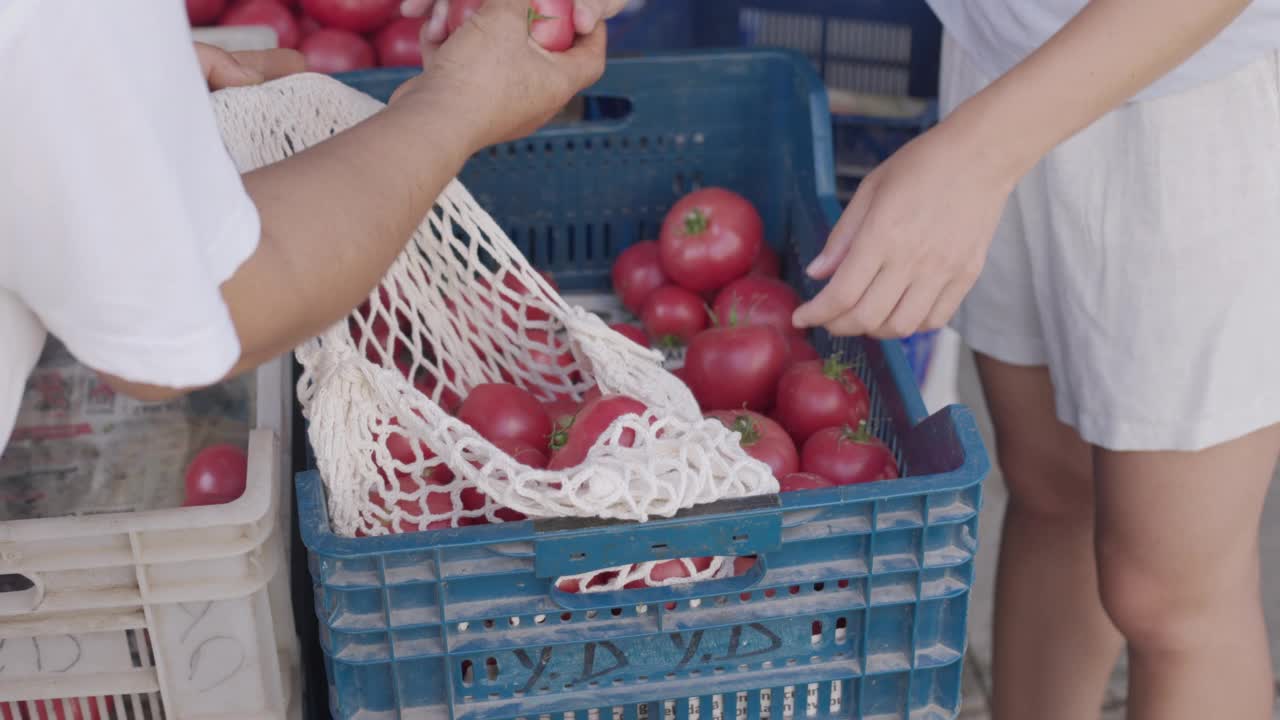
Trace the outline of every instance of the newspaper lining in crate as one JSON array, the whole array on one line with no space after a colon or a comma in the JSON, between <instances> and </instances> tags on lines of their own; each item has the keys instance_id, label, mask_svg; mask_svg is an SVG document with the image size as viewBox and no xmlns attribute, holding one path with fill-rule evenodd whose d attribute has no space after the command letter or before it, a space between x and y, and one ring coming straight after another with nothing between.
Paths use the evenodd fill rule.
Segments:
<instances>
[{"instance_id":1,"label":"newspaper lining in crate","mask_svg":"<svg viewBox=\"0 0 1280 720\"><path fill-rule=\"evenodd\" d=\"M224 443L245 447L256 404L254 375L247 375L165 403L144 403L115 393L96 372L77 362L57 340L51 337L25 388L12 436L0 453L0 521L172 508L184 504L183 471L194 455L207 446Z\"/></svg>"}]
</instances>

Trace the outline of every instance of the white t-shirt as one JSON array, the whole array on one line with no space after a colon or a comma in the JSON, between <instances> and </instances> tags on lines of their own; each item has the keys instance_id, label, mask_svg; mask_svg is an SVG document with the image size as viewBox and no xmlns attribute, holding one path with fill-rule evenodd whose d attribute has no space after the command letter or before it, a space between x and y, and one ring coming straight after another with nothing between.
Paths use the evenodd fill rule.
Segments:
<instances>
[{"instance_id":1,"label":"white t-shirt","mask_svg":"<svg viewBox=\"0 0 1280 720\"><path fill-rule=\"evenodd\" d=\"M102 1L0 0L0 245L0 450L7 441L27 377L38 357L48 332L52 332L86 365L131 381L177 387L207 384L222 378L239 356L238 338L218 288L257 247L260 219L218 134L181 0L118 0Z\"/></svg>"},{"instance_id":2,"label":"white t-shirt","mask_svg":"<svg viewBox=\"0 0 1280 720\"><path fill-rule=\"evenodd\" d=\"M1002 75L1043 44L1087 4L1087 0L927 0L931 7L960 46L965 49L978 69L991 80ZM1262 56L1266 51L1280 48L1280 0L1254 0L1241 16L1208 45L1180 66L1135 96L1136 101L1184 90L1225 75Z\"/></svg>"}]
</instances>

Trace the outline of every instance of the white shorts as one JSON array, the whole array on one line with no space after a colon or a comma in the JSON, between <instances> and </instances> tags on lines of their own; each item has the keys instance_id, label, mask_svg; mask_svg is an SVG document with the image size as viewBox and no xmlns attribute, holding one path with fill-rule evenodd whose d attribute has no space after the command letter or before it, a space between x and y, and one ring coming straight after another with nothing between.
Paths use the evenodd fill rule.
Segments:
<instances>
[{"instance_id":1,"label":"white shorts","mask_svg":"<svg viewBox=\"0 0 1280 720\"><path fill-rule=\"evenodd\" d=\"M1242 70L1185 92L1120 107L1052 151L1016 186L995 236L982 274L952 324L974 350L1014 365L1047 366L1054 384L1057 415L1091 444L1114 450L1196 450L1239 437L1280 421L1280 55L1272 52ZM988 83L949 37L943 51L941 101L944 113Z\"/></svg>"}]
</instances>

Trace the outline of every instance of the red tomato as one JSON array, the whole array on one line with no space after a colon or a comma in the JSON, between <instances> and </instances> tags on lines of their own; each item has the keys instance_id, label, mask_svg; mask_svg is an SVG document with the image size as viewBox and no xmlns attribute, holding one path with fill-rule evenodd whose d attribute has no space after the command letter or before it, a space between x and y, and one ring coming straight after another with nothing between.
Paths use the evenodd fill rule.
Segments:
<instances>
[{"instance_id":1,"label":"red tomato","mask_svg":"<svg viewBox=\"0 0 1280 720\"><path fill-rule=\"evenodd\" d=\"M212 25L226 9L227 0L186 0L186 8L190 24L194 26Z\"/></svg>"},{"instance_id":2,"label":"red tomato","mask_svg":"<svg viewBox=\"0 0 1280 720\"><path fill-rule=\"evenodd\" d=\"M529 392L514 385L503 383L489 383L475 386L458 409L456 416L494 444L515 444L533 447L546 447L552 432L551 419L542 404Z\"/></svg>"},{"instance_id":3,"label":"red tomato","mask_svg":"<svg viewBox=\"0 0 1280 720\"><path fill-rule=\"evenodd\" d=\"M366 40L354 32L326 27L312 33L303 40L299 48L305 57L307 69L313 72L332 74L374 67L375 63L374 51Z\"/></svg>"},{"instance_id":4,"label":"red tomato","mask_svg":"<svg viewBox=\"0 0 1280 720\"><path fill-rule=\"evenodd\" d=\"M606 585L617 577L617 571L610 571L606 572L598 573L589 578L587 587L592 588ZM575 579L562 579L557 584L557 589L563 592L572 593L577 593L581 592L580 580Z\"/></svg>"},{"instance_id":5,"label":"red tomato","mask_svg":"<svg viewBox=\"0 0 1280 720\"><path fill-rule=\"evenodd\" d=\"M866 423L861 423L856 431L848 426L825 428L812 435L803 447L801 465L804 472L816 474L838 485L862 483L897 478L899 474L896 461L890 449L867 431Z\"/></svg>"},{"instance_id":6,"label":"red tomato","mask_svg":"<svg viewBox=\"0 0 1280 720\"><path fill-rule=\"evenodd\" d=\"M355 33L364 33L376 30L395 17L401 0L302 0L301 5L304 12L318 21L325 27L349 31Z\"/></svg>"},{"instance_id":7,"label":"red tomato","mask_svg":"<svg viewBox=\"0 0 1280 720\"><path fill-rule=\"evenodd\" d=\"M610 328L626 337L642 347L649 348L649 340L644 330L634 325L627 323L614 323L609 326Z\"/></svg>"},{"instance_id":8,"label":"red tomato","mask_svg":"<svg viewBox=\"0 0 1280 720\"><path fill-rule=\"evenodd\" d=\"M600 397L587 401L577 413L567 427L557 428L551 440L552 453L548 469L561 470L579 465L586 460L588 452L600 438L601 434L618 418L630 414L643 415L648 408L642 403L630 397L615 395ZM634 431L628 429L621 433L617 443L625 447L631 447L635 441Z\"/></svg>"},{"instance_id":9,"label":"red tomato","mask_svg":"<svg viewBox=\"0 0 1280 720\"><path fill-rule=\"evenodd\" d=\"M543 401L543 404L547 411L552 421L553 428L559 428L566 422L571 422L572 418L576 413L581 403L570 397L562 395L548 401Z\"/></svg>"},{"instance_id":10,"label":"red tomato","mask_svg":"<svg viewBox=\"0 0 1280 720\"><path fill-rule=\"evenodd\" d=\"M300 34L300 39L304 39L315 32L323 28L321 24L313 18L304 14L298 15L298 22Z\"/></svg>"},{"instance_id":11,"label":"red tomato","mask_svg":"<svg viewBox=\"0 0 1280 720\"><path fill-rule=\"evenodd\" d=\"M279 47L297 48L300 37L300 29L294 16L279 0L243 0L229 9L220 20L220 24L224 26L264 25L272 28L276 33Z\"/></svg>"},{"instance_id":12,"label":"red tomato","mask_svg":"<svg viewBox=\"0 0 1280 720\"><path fill-rule=\"evenodd\" d=\"M514 459L517 463L534 468L543 469L547 467L548 457L545 444L536 447L517 442L494 442L496 446ZM464 507L468 510L478 510L484 508L488 501L487 495L477 488L470 487L463 490L460 495ZM499 519L505 522L516 522L528 519L525 515L509 508L501 507L493 513ZM484 521L478 524L487 524L487 518L475 518Z\"/></svg>"},{"instance_id":13,"label":"red tomato","mask_svg":"<svg viewBox=\"0 0 1280 720\"><path fill-rule=\"evenodd\" d=\"M503 277L503 283L506 287L517 295L522 297L530 295L530 291L516 274L508 273ZM544 309L526 304L524 314L528 321L545 322L550 319L550 314ZM537 272L554 291L559 291L558 285L550 274L542 271ZM504 313L504 321L511 327L516 327L514 318ZM507 299L504 295L504 301L514 308L519 306L516 302Z\"/></svg>"},{"instance_id":14,"label":"red tomato","mask_svg":"<svg viewBox=\"0 0 1280 720\"><path fill-rule=\"evenodd\" d=\"M523 334L535 344L526 346L531 358L537 369L550 368L559 368L563 371L572 366L575 360L572 350L560 335L549 335L547 331L531 327ZM542 378L555 385L563 383L562 372L542 372ZM576 382L579 378L578 372L574 371L569 373L569 380ZM519 367L530 370L519 360L512 361ZM543 345L552 347L551 352L541 349Z\"/></svg>"},{"instance_id":15,"label":"red tomato","mask_svg":"<svg viewBox=\"0 0 1280 720\"><path fill-rule=\"evenodd\" d=\"M445 517L427 522L425 530L431 530L449 528L453 526L452 518L457 514L452 495L446 490L433 491L429 490L418 499L414 495L422 490L421 484L406 475L396 474L398 493L394 505L408 516L399 519L393 526L389 520L379 520L392 533L416 532L421 529L418 520L424 518L427 514ZM380 488L376 487L370 490L369 496L372 503L391 514L391 500L383 495Z\"/></svg>"},{"instance_id":16,"label":"red tomato","mask_svg":"<svg viewBox=\"0 0 1280 720\"><path fill-rule=\"evenodd\" d=\"M766 243L762 243L760 250L752 267L749 273L752 275L776 278L781 278L781 261L777 253Z\"/></svg>"},{"instance_id":17,"label":"red tomato","mask_svg":"<svg viewBox=\"0 0 1280 720\"><path fill-rule=\"evenodd\" d=\"M811 473L793 472L780 479L780 492L791 492L814 489L835 487L834 483L821 476Z\"/></svg>"},{"instance_id":18,"label":"red tomato","mask_svg":"<svg viewBox=\"0 0 1280 720\"><path fill-rule=\"evenodd\" d=\"M573 20L574 0L531 0L528 16L529 34L543 48L551 52L562 52L572 47L576 34Z\"/></svg>"},{"instance_id":19,"label":"red tomato","mask_svg":"<svg viewBox=\"0 0 1280 720\"><path fill-rule=\"evenodd\" d=\"M721 410L708 413L707 417L718 420L731 430L737 432L741 435L740 445L748 455L769 465L775 477L779 478L799 470L799 456L795 445L785 430L776 422L760 414L744 410Z\"/></svg>"},{"instance_id":20,"label":"red tomato","mask_svg":"<svg viewBox=\"0 0 1280 720\"><path fill-rule=\"evenodd\" d=\"M814 347L810 344L805 336L801 334L789 335L788 340L790 347L790 355L789 360L792 364L796 364L813 360L820 360L821 356Z\"/></svg>"},{"instance_id":21,"label":"red tomato","mask_svg":"<svg viewBox=\"0 0 1280 720\"><path fill-rule=\"evenodd\" d=\"M663 581L679 578L687 578L692 576L689 570L683 561L678 559L673 559L659 562L652 567L648 575L648 582L641 580L632 581L626 587L630 588L637 587L659 587ZM713 557L698 557L689 559L695 573L701 573L710 568L714 559Z\"/></svg>"},{"instance_id":22,"label":"red tomato","mask_svg":"<svg viewBox=\"0 0 1280 720\"><path fill-rule=\"evenodd\" d=\"M220 444L207 447L197 453L187 468L185 476L186 498L183 506L197 506L223 504L231 502L242 496L246 489L248 459L244 450L234 445Z\"/></svg>"},{"instance_id":23,"label":"red tomato","mask_svg":"<svg viewBox=\"0 0 1280 720\"><path fill-rule=\"evenodd\" d=\"M757 211L745 198L728 190L713 187L699 190L687 195L675 204L665 217L660 233L659 245L662 268L678 284L697 293L720 288L746 274L752 267L763 241L763 222Z\"/></svg>"},{"instance_id":24,"label":"red tomato","mask_svg":"<svg viewBox=\"0 0 1280 720\"><path fill-rule=\"evenodd\" d=\"M792 324L792 315L801 302L799 295L789 286L780 280L766 277L749 275L732 282L717 294L713 307L713 314L722 322L745 325L770 325L776 328L786 337L803 333Z\"/></svg>"},{"instance_id":25,"label":"red tomato","mask_svg":"<svg viewBox=\"0 0 1280 720\"><path fill-rule=\"evenodd\" d=\"M652 292L669 283L668 278L661 265L658 243L654 241L643 241L630 246L617 257L611 269L611 279L614 291L628 310L636 314L640 313L646 300Z\"/></svg>"},{"instance_id":26,"label":"red tomato","mask_svg":"<svg viewBox=\"0 0 1280 720\"><path fill-rule=\"evenodd\" d=\"M451 34L464 24L467 19L477 11L485 0L449 0L448 11L446 22L446 29L448 34Z\"/></svg>"},{"instance_id":27,"label":"red tomato","mask_svg":"<svg viewBox=\"0 0 1280 720\"><path fill-rule=\"evenodd\" d=\"M387 422L383 431L374 433L374 440L382 443L393 462L399 464L390 469L405 483L409 483L408 469L413 467L420 461L430 461L438 456L422 441L414 443L396 417L392 417ZM422 480L431 485L446 485L453 480L453 474L446 464L440 463L433 466Z\"/></svg>"},{"instance_id":28,"label":"red tomato","mask_svg":"<svg viewBox=\"0 0 1280 720\"><path fill-rule=\"evenodd\" d=\"M669 285L654 290L649 296L641 313L641 320L650 339L659 347L670 348L687 345L694 335L706 329L710 321L703 300L696 294L679 286Z\"/></svg>"},{"instance_id":29,"label":"red tomato","mask_svg":"<svg viewBox=\"0 0 1280 720\"><path fill-rule=\"evenodd\" d=\"M374 42L379 64L384 67L422 67L422 52L419 43L419 33L427 18L398 18L389 23L375 34Z\"/></svg>"},{"instance_id":30,"label":"red tomato","mask_svg":"<svg viewBox=\"0 0 1280 720\"><path fill-rule=\"evenodd\" d=\"M765 413L772 406L777 385L788 358L789 350L785 337L771 326L725 326L712 328L694 336L686 351L684 368L688 384L704 411L747 409Z\"/></svg>"},{"instance_id":31,"label":"red tomato","mask_svg":"<svg viewBox=\"0 0 1280 720\"><path fill-rule=\"evenodd\" d=\"M755 565L757 561L756 556L744 556L733 558L734 577L740 577L747 574Z\"/></svg>"},{"instance_id":32,"label":"red tomato","mask_svg":"<svg viewBox=\"0 0 1280 720\"><path fill-rule=\"evenodd\" d=\"M687 386L688 386L688 376L685 369L682 365L681 367L672 369L669 372Z\"/></svg>"},{"instance_id":33,"label":"red tomato","mask_svg":"<svg viewBox=\"0 0 1280 720\"><path fill-rule=\"evenodd\" d=\"M784 372L777 386L776 402L773 417L787 430L798 445L802 445L815 433L823 428L846 425L856 427L869 418L870 402L868 390L849 365L834 356L824 361L818 360L808 361L793 365Z\"/></svg>"}]
</instances>

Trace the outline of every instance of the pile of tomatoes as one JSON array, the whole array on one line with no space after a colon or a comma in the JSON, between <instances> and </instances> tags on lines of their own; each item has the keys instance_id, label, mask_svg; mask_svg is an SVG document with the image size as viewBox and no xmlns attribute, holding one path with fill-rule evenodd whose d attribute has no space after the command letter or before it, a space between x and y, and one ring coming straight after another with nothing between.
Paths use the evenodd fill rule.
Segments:
<instances>
[{"instance_id":1,"label":"pile of tomatoes","mask_svg":"<svg viewBox=\"0 0 1280 720\"><path fill-rule=\"evenodd\" d=\"M636 243L621 253L610 271L614 289L624 306L638 317L641 325L617 324L614 329L640 343L683 355L683 365L674 373L688 385L705 413L740 433L744 450L769 465L785 491L850 484L897 478L898 470L892 451L868 431L870 404L868 390L850 366L838 357L822 358L790 320L802 298L782 280L780 259L765 241L762 217L747 199L727 189L711 187L685 195L666 215L657 240Z\"/></svg>"},{"instance_id":2,"label":"pile of tomatoes","mask_svg":"<svg viewBox=\"0 0 1280 720\"><path fill-rule=\"evenodd\" d=\"M611 271L614 291L640 322L612 327L643 347L659 347L684 360L674 374L687 384L705 414L739 434L742 449L771 468L784 493L898 478L894 453L869 431L870 401L868 390L851 365L838 356L822 358L790 319L802 298L781 279L780 259L764 240L764 223L748 199L723 188L706 188L686 195L668 212L657 240L636 243L621 253ZM500 381L477 385L463 395L439 390L433 374L417 370L413 355L398 345L413 334L408 305L383 288L373 303L361 306L348 323L352 338L371 362L398 368L411 384L520 464L537 469L568 470L585 462L590 449L600 442L634 446L637 424L653 419L643 401L590 388L580 400L565 392L538 396L504 371ZM388 533L449 528L525 519L515 508L498 508L477 488L465 486L425 443L411 439L395 417L373 428L380 481L369 494ZM502 323L530 341L525 344L538 367L580 383L571 349L561 338L519 319L546 322L548 313L520 300L529 293L518 276L508 273L499 282L507 290L497 294ZM637 587L667 582L710 568L711 557L661 562ZM481 347L481 335L458 326L481 360L502 349ZM737 557L733 571L746 573L755 560ZM605 437L614 421L627 416L636 419ZM577 592L576 580L566 580L560 589ZM542 276L554 290L553 278Z\"/></svg>"},{"instance_id":3,"label":"pile of tomatoes","mask_svg":"<svg viewBox=\"0 0 1280 720\"><path fill-rule=\"evenodd\" d=\"M274 29L280 47L295 48L304 53L309 70L325 73L346 72L378 66L389 67L422 66L419 34L425 18L404 18L399 11L401 0L186 0L188 16L192 26L220 25L225 26L261 25ZM530 8L530 33L543 47L554 51L567 49L573 44L572 0L532 0ZM451 0L447 22L449 33L457 28L482 4L484 0Z\"/></svg>"}]
</instances>

